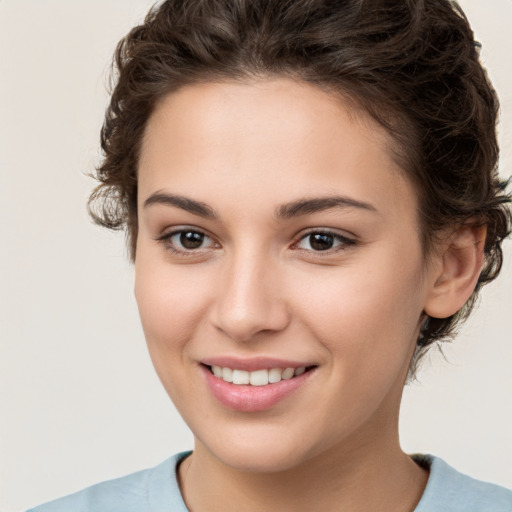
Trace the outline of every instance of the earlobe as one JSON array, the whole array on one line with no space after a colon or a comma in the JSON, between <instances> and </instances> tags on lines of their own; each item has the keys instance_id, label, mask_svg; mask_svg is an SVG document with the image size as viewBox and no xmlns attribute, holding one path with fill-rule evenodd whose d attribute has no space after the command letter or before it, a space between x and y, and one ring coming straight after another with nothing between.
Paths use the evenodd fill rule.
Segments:
<instances>
[{"instance_id":1,"label":"earlobe","mask_svg":"<svg viewBox=\"0 0 512 512\"><path fill-rule=\"evenodd\" d=\"M464 225L456 229L447 239L441 252L438 257L439 259L433 279L433 283L424 308L425 313L431 317L438 318L446 318L454 314L462 307L472 294L478 280L484 260L484 248L486 236L486 226L470 226Z\"/></svg>"}]
</instances>

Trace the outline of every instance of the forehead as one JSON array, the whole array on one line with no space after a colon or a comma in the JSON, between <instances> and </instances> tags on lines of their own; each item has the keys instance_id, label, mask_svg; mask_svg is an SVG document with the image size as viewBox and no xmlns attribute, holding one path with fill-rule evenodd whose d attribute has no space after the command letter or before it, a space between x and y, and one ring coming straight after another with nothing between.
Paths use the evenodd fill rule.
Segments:
<instances>
[{"instance_id":1,"label":"forehead","mask_svg":"<svg viewBox=\"0 0 512 512\"><path fill-rule=\"evenodd\" d=\"M160 189L171 188L173 193L189 195L191 190L215 198L217 193L257 205L259 199L254 196L266 186L265 199L276 203L288 201L292 195L333 194L340 193L378 202L384 210L395 204L397 193L410 203L415 201L412 189L393 157L392 142L386 131L364 112L356 109L347 102L314 86L288 79L276 79L251 82L204 83L187 86L163 98L147 124L139 165L139 183L140 199Z\"/></svg>"}]
</instances>

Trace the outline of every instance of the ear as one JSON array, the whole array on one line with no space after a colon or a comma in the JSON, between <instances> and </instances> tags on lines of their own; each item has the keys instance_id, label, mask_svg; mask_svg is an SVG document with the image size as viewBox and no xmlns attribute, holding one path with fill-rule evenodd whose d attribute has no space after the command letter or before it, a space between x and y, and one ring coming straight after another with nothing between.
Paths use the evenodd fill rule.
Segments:
<instances>
[{"instance_id":1,"label":"ear","mask_svg":"<svg viewBox=\"0 0 512 512\"><path fill-rule=\"evenodd\" d=\"M484 248L486 236L486 226L469 226L465 225L459 227L449 235L437 256L437 260L434 266L433 284L428 294L424 310L427 315L436 318L446 318L456 313L470 297L477 283L484 261Z\"/></svg>"}]
</instances>

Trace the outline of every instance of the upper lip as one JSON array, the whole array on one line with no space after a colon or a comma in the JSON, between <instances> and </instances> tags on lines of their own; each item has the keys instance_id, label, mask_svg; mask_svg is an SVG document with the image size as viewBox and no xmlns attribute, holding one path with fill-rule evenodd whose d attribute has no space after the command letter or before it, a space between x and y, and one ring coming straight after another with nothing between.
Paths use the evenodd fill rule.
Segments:
<instances>
[{"instance_id":1,"label":"upper lip","mask_svg":"<svg viewBox=\"0 0 512 512\"><path fill-rule=\"evenodd\" d=\"M248 371L252 371L275 368L295 368L315 366L315 364L310 362L299 362L295 361L269 357L261 357L243 358L228 356L218 356L204 359L203 358L200 362L205 365L210 366L215 366Z\"/></svg>"}]
</instances>

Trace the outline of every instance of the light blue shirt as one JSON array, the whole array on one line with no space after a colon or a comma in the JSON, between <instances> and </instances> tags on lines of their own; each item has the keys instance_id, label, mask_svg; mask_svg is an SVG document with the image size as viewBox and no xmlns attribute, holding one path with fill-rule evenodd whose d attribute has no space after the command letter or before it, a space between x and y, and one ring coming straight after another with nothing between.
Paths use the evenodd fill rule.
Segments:
<instances>
[{"instance_id":1,"label":"light blue shirt","mask_svg":"<svg viewBox=\"0 0 512 512\"><path fill-rule=\"evenodd\" d=\"M177 465L191 452L182 452L170 458L153 468L144 470L116 479L97 484L70 495L31 509L26 512L188 512L179 489L176 476ZM512 491L496 485L476 480L458 472L439 458L427 455L413 457L423 465L430 466L430 474L426 488L415 512L512 512Z\"/></svg>"}]
</instances>

